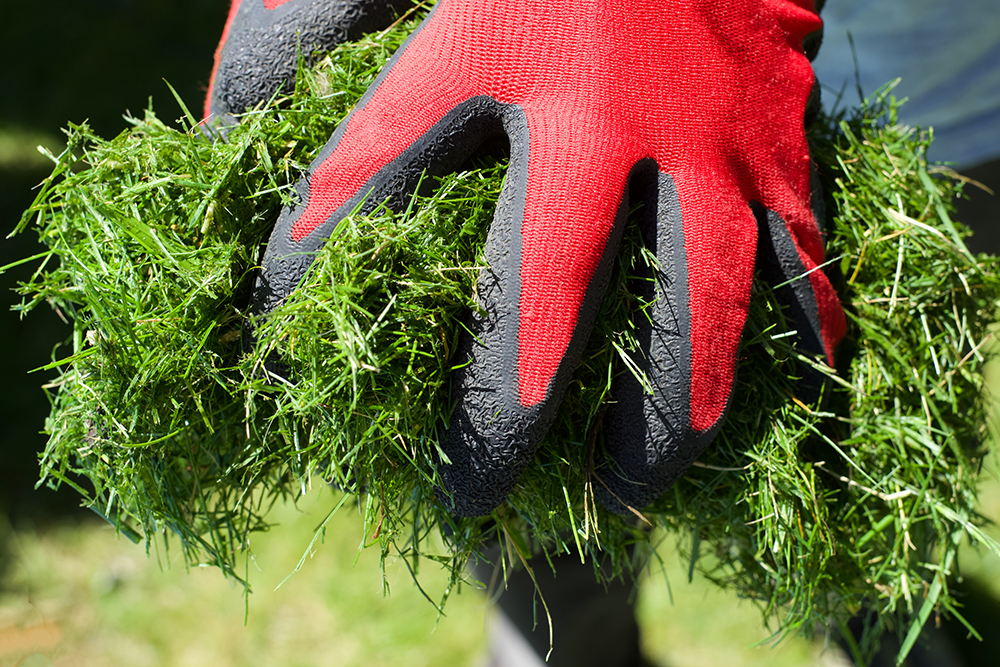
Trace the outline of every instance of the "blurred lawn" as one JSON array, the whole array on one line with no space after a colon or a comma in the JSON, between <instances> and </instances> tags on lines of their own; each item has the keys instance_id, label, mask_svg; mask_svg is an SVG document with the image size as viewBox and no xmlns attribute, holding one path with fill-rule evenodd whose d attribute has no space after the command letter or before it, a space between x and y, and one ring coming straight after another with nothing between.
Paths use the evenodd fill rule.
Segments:
<instances>
[{"instance_id":1,"label":"blurred lawn","mask_svg":"<svg viewBox=\"0 0 1000 667\"><path fill-rule=\"evenodd\" d=\"M330 524L327 541L281 589L274 589L293 568L311 539L312 531L336 500L334 492L320 488L296 509L291 504L275 508L271 517L282 525L254 539L255 564L249 572L254 588L245 625L242 591L212 567L185 571L178 554L152 553L148 559L142 548L115 536L112 527L94 523L15 533L12 541L13 561L0 596L0 665L183 665L187 666L288 665L389 666L474 665L483 659L487 634L485 596L467 587L449 601L444 618L422 597L400 562L386 570L392 594L384 598L376 550L356 551L361 529L358 516L345 508ZM673 595L673 605L662 573L657 573L642 586L638 609L649 654L660 666L843 665L835 650L822 654L822 645L788 638L776 648L752 646L768 635L754 606L718 589L701 578L688 585L682 564L671 548L664 556ZM433 572L420 572L430 595L441 591L446 579Z\"/></svg>"},{"instance_id":2,"label":"blurred lawn","mask_svg":"<svg viewBox=\"0 0 1000 667\"><path fill-rule=\"evenodd\" d=\"M991 440L993 444L992 456L988 457L980 478L979 510L991 523L985 528L985 532L994 539L1000 541L1000 360L996 357L1000 352L1000 344L995 337L987 350L994 356L993 361L986 366L985 373L987 384L987 398L992 404L990 424ZM1000 558L969 546L960 553L960 568L963 576L972 578L988 592L994 599L1000 601ZM995 618L992 627L976 628L985 634L995 635L995 628L1000 620ZM1000 335L1000 323L992 330Z\"/></svg>"},{"instance_id":3,"label":"blurred lawn","mask_svg":"<svg viewBox=\"0 0 1000 667\"><path fill-rule=\"evenodd\" d=\"M40 145L55 153L58 153L64 145L61 139L46 133L12 126L6 127L0 124L0 174L11 172L39 172L39 181L47 167L51 169L51 162L37 149Z\"/></svg>"},{"instance_id":4,"label":"blurred lawn","mask_svg":"<svg viewBox=\"0 0 1000 667\"><path fill-rule=\"evenodd\" d=\"M456 596L448 608L449 616L436 625L436 612L410 583L405 568L394 567L387 573L393 594L383 601L377 552L365 550L354 565L360 523L345 510L332 523L327 534L333 536L280 590L273 590L295 566L312 537L312 531L333 505L334 493L322 488L301 505L301 513L291 504L276 508L271 517L282 526L253 540L255 556L250 575L254 588L245 627L243 591L213 567L186 571L179 553L152 552L148 559L142 548L114 535L112 527L97 523L15 534L15 563L0 601L0 665L16 665L28 650L41 652L56 665L399 665L461 665L476 653L483 637L482 602L474 593ZM22 646L4 645L4 637L36 637L34 642L21 638Z\"/></svg>"}]
</instances>

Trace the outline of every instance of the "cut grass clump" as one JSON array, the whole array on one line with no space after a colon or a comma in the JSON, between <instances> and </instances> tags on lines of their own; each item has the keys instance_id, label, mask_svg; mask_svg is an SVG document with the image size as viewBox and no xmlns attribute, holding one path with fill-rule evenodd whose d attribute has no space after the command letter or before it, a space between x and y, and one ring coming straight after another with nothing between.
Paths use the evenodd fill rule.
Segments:
<instances>
[{"instance_id":1,"label":"cut grass clump","mask_svg":"<svg viewBox=\"0 0 1000 667\"><path fill-rule=\"evenodd\" d=\"M661 534L634 518L610 514L594 503L589 472L594 448L603 446L599 415L633 342L631 320L642 305L627 288L650 262L634 225L629 227L595 333L550 434L508 500L488 518L454 519L435 502L437 438L447 423L449 363L473 296L485 235L504 174L504 160L483 160L477 167L442 180L438 189L396 215L385 210L344 220L300 288L257 328L255 350L240 345L253 273L271 227L302 171L415 23L339 47L298 81L294 95L251 113L220 142L207 141L188 115L188 130L170 129L150 110L112 141L96 137L86 125L69 126L67 146L18 229L33 228L47 248L32 279L21 287L23 313L47 302L74 326L68 353L58 358L41 479L78 488L87 504L135 539L176 536L188 563L211 563L237 578L253 532L268 529L267 510L277 499L302 495L319 475L362 509L361 543L403 558L416 575L423 559L448 567L452 584L436 596L443 605L471 555L499 541L513 560L567 552L594 559L596 576L625 576L653 556ZM957 182L933 173L924 160L929 137L897 124L887 92L847 120L822 118L811 132L831 215L827 269L839 290L851 324L838 373L818 365L830 377L822 410L797 399L795 379L804 363L790 346L786 324L767 285L755 281L731 410L717 441L681 481L642 514L649 524L682 534L693 566L756 602L781 631L813 632L869 609L869 631L856 651L868 654L886 628L904 635L904 655L931 614L959 614L948 586L960 541L967 539L1000 551L978 528L984 522L975 512L976 476L986 452L982 367L1000 290L993 257L969 255L949 214ZM268 376L263 361L276 352L289 368L290 381Z\"/></svg>"}]
</instances>

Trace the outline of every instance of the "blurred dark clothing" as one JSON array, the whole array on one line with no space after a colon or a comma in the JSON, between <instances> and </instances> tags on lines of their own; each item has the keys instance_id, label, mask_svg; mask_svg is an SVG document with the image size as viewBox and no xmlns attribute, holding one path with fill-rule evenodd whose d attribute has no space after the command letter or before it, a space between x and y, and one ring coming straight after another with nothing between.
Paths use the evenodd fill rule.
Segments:
<instances>
[{"instance_id":1,"label":"blurred dark clothing","mask_svg":"<svg viewBox=\"0 0 1000 667\"><path fill-rule=\"evenodd\" d=\"M1000 254L1000 158L977 166L960 170L961 175L972 180L963 187L966 197L956 201L957 212L956 219L969 226L973 231L973 236L966 240L970 250L975 253L983 253Z\"/></svg>"},{"instance_id":2,"label":"blurred dark clothing","mask_svg":"<svg viewBox=\"0 0 1000 667\"><path fill-rule=\"evenodd\" d=\"M639 667L643 664L640 647L639 628L634 611L635 583L615 579L605 586L595 583L596 576L592 562L582 562L576 553L553 558L554 571L544 557L533 557L531 564L538 588L523 568L509 571L505 585L503 572L498 565L502 550L495 548L473 568L473 577L485 585L496 602L498 608L491 624L489 657L482 667ZM545 604L552 623L552 651L547 663L543 662L550 649L549 622Z\"/></svg>"},{"instance_id":3,"label":"blurred dark clothing","mask_svg":"<svg viewBox=\"0 0 1000 667\"><path fill-rule=\"evenodd\" d=\"M823 9L824 31L823 44L813 66L823 88L824 104L828 109L837 102L837 94L842 92L839 108L854 106L858 102L857 86L867 96L888 81L902 79L893 91L897 99L908 98L900 111L900 122L924 128L934 127L935 141L929 152L929 160L953 162L960 171L1000 158L1000 3L995 0L963 0L959 4L946 0L829 0Z\"/></svg>"}]
</instances>

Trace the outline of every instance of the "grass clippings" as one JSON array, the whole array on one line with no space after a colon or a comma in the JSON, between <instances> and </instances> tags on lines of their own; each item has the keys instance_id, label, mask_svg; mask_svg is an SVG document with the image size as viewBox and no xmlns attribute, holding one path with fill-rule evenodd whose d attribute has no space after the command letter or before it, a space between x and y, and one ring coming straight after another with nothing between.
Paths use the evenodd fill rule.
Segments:
<instances>
[{"instance_id":1,"label":"grass clippings","mask_svg":"<svg viewBox=\"0 0 1000 667\"><path fill-rule=\"evenodd\" d=\"M516 562L534 554L576 553L595 562L595 576L627 576L652 559L663 533L595 505L587 473L591 448L603 446L598 417L633 340L631 319L642 307L627 286L651 262L631 224L595 333L551 432L507 502L486 518L453 519L435 501L437 436L446 423L449 362L472 298L484 240L504 174L504 160L482 160L478 167L443 179L437 190L396 215L385 210L344 220L298 291L257 327L258 347L243 351L241 337L253 275L271 227L303 170L415 22L337 48L313 70L301 72L294 94L247 114L223 141L209 142L188 112L181 131L162 123L150 109L114 140L98 138L85 124L68 126L66 147L16 231L33 229L47 249L29 260L39 268L21 288L23 314L46 303L72 324L72 337L49 367L61 373L48 387L52 402L41 484L75 486L87 505L134 539L179 545L188 564L212 564L247 584L251 534L268 529L268 510L278 499L297 498L321 479L342 489L341 503L361 507L361 544L402 559L415 575L430 560L451 572L446 590L426 593L439 607L460 583L469 557L498 541ZM691 566L758 603L778 634L844 625L864 610L869 629L853 650L859 659L871 654L886 629L901 634L905 657L926 621L939 613L962 617L949 588L959 544L967 539L1000 553L976 512L976 476L987 453L982 371L1000 292L995 258L969 254L949 203L962 184L924 161L930 135L898 125L888 89L847 118L821 118L810 133L831 214L827 268L845 304L851 328L839 351L840 372L816 366L830 377L821 409L798 399L795 380L804 362L790 346L787 326L767 285L755 280L732 406L720 436L690 472L642 515L651 525L684 535ZM262 362L275 351L289 367L291 382L266 376Z\"/></svg>"}]
</instances>

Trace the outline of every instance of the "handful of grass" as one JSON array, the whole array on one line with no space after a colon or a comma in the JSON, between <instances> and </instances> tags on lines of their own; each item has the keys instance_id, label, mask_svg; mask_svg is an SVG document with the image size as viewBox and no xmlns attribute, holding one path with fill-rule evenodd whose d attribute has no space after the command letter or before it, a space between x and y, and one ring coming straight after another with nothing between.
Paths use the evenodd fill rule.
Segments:
<instances>
[{"instance_id":1,"label":"handful of grass","mask_svg":"<svg viewBox=\"0 0 1000 667\"><path fill-rule=\"evenodd\" d=\"M322 251L304 284L260 326L256 350L243 350L240 342L253 272L274 220L303 170L410 29L413 23L337 48L315 70L302 72L293 95L247 115L222 143L205 141L189 113L184 132L165 126L150 109L110 142L81 125L68 128L68 145L16 231L32 226L45 246L33 278L21 287L24 313L46 302L73 325L68 354L57 359L41 481L75 486L87 504L135 540L176 537L189 563L211 563L235 578L253 532L268 529L267 509L279 498L300 496L320 477L342 489L341 504L361 504L363 544L403 558L415 574L424 559L444 565L457 586L469 557L497 540L515 560L570 551L594 559L596 576L622 576L651 554L662 535L633 518L611 515L593 502L587 461L602 441L598 417L633 342L631 320L642 304L627 290L631 277L648 259L634 228L629 228L596 330L550 434L508 501L487 518L455 520L435 502L437 435L446 424L450 356L473 298L483 241L505 170L501 159L443 179L433 196L415 197L408 211L349 218ZM756 601L782 632L840 625L866 605L874 611L858 656L871 651L885 628L904 634L904 656L933 612L960 615L947 585L964 538L1000 553L975 512L976 476L986 452L982 366L1000 292L994 258L970 256L949 213L956 181L936 176L923 159L929 138L897 124L884 94L847 120L820 119L811 134L833 217L828 242L829 271L848 311L851 331L839 350L842 367L831 376L822 410L795 397L799 360L769 288L755 281L733 401L725 426L705 456L657 504L641 510L646 523L683 534L693 566ZM291 382L264 378L262 361L274 351L289 365Z\"/></svg>"}]
</instances>

